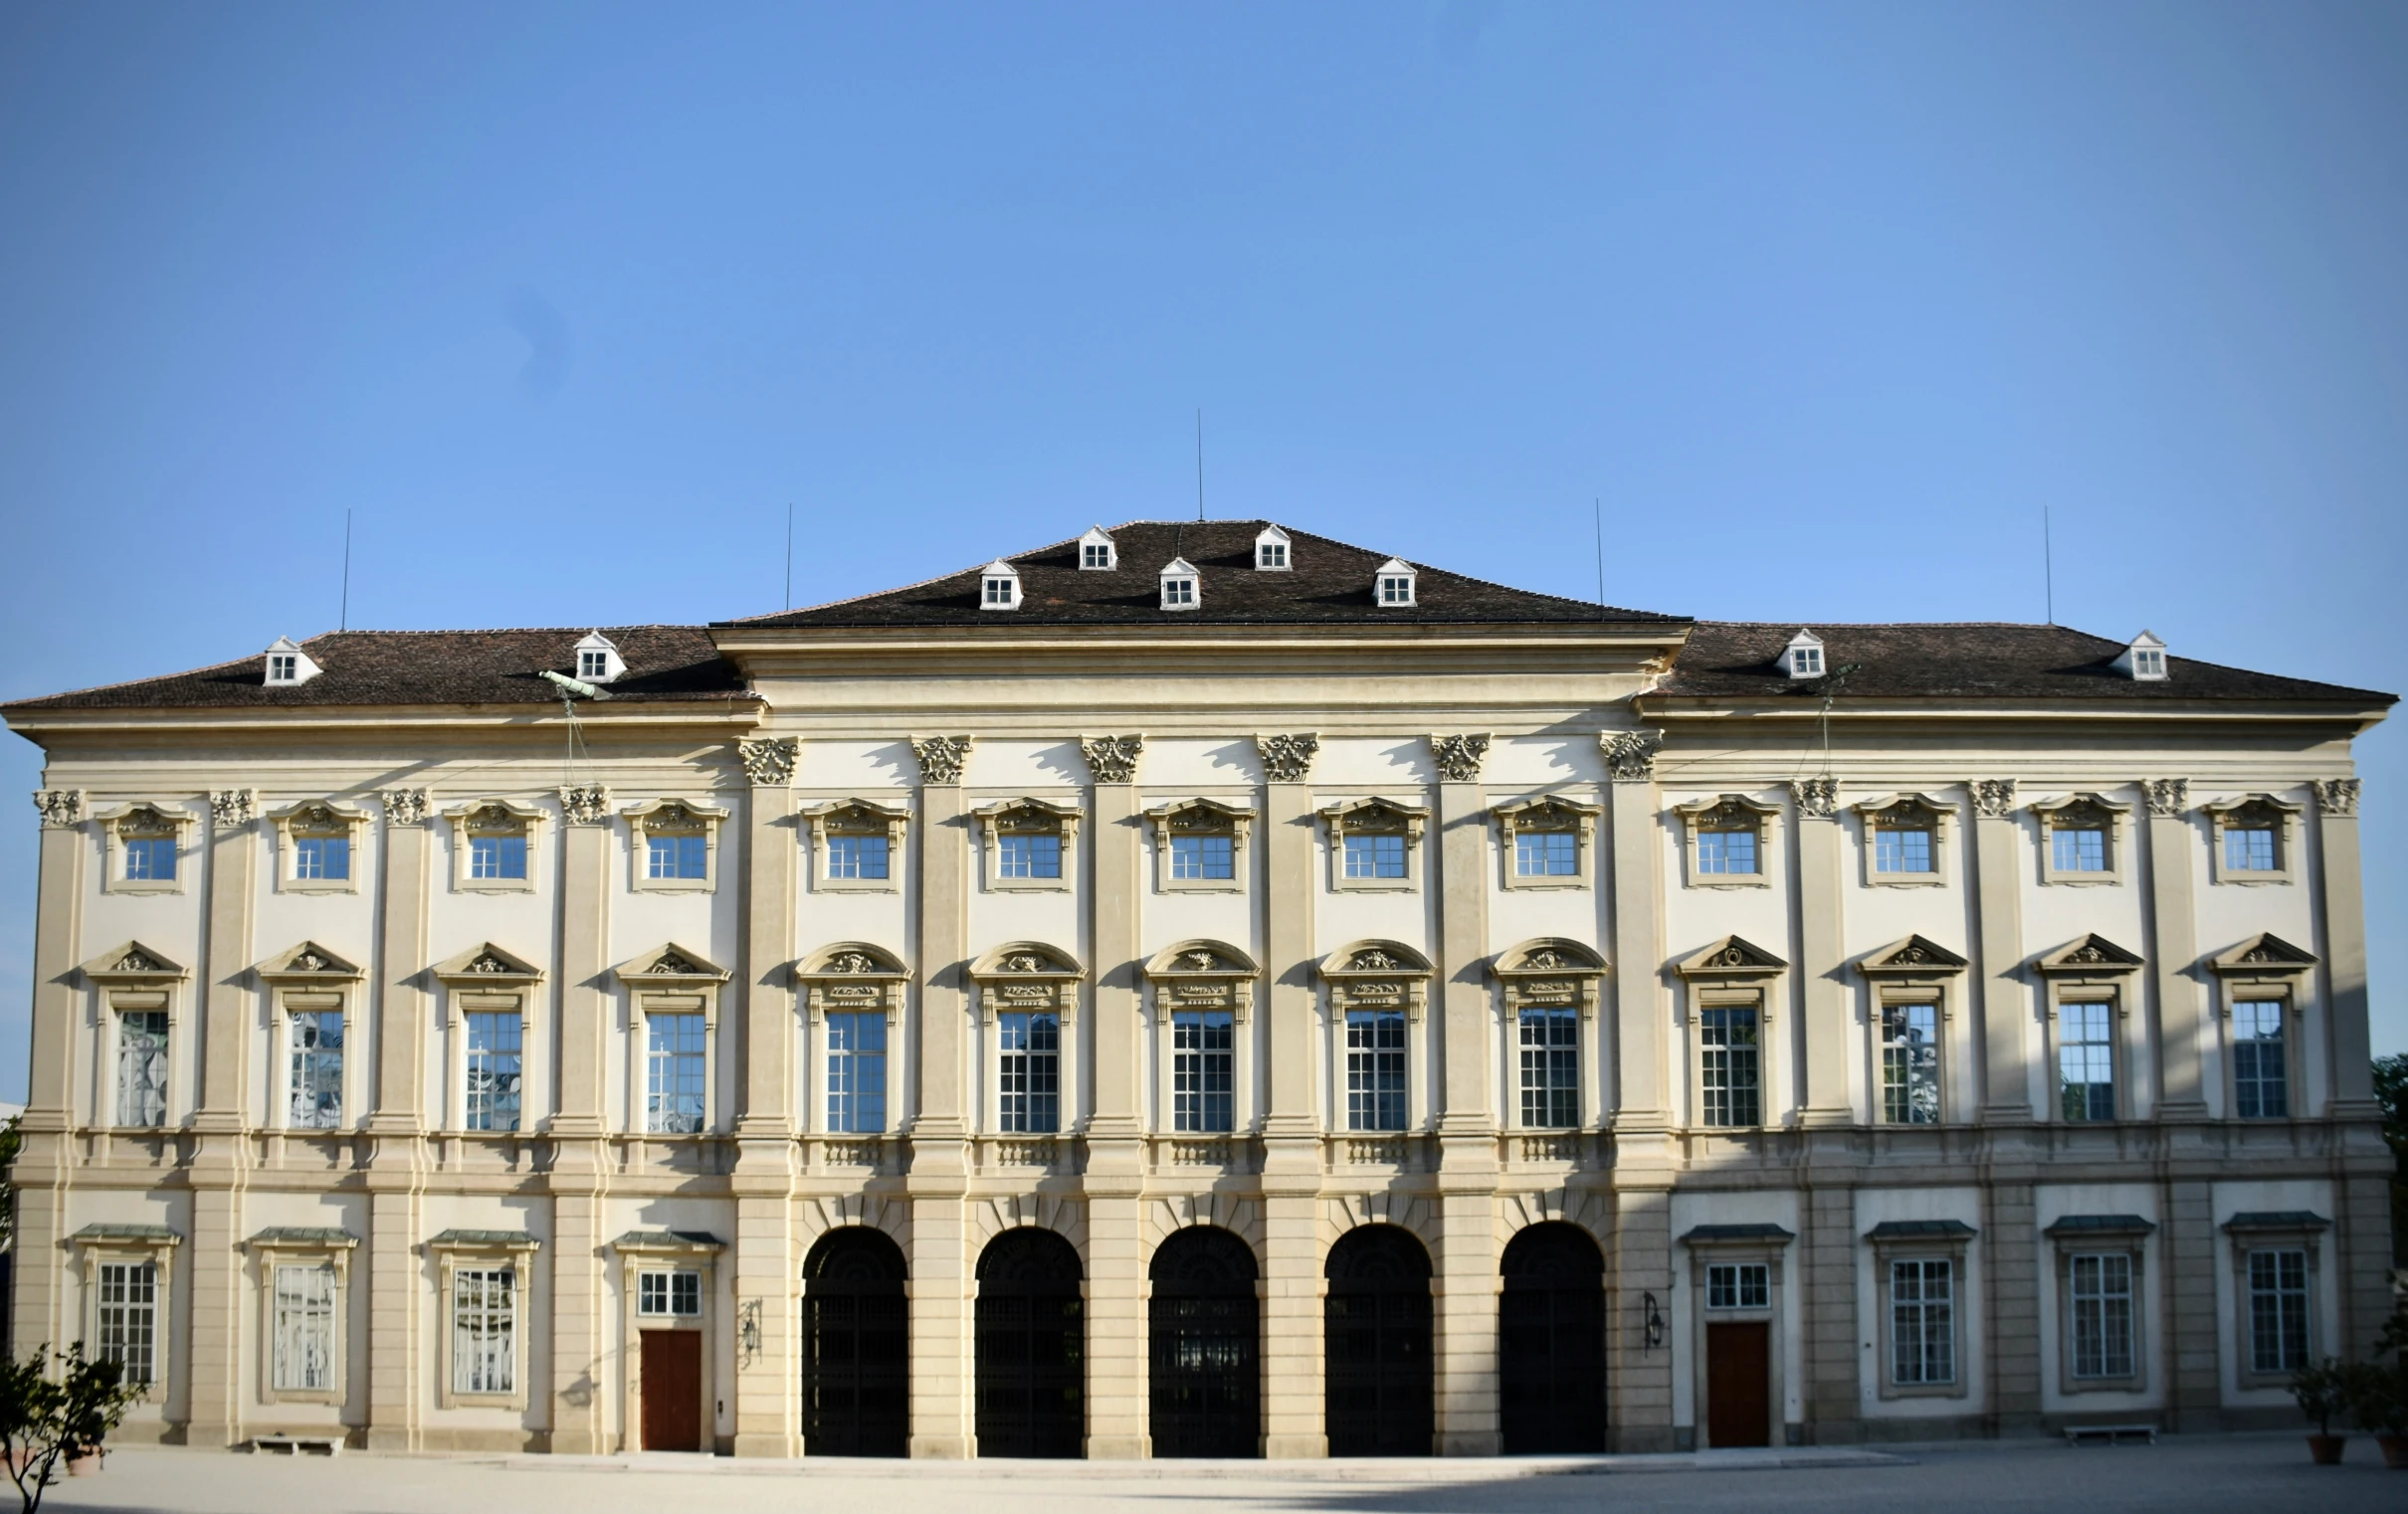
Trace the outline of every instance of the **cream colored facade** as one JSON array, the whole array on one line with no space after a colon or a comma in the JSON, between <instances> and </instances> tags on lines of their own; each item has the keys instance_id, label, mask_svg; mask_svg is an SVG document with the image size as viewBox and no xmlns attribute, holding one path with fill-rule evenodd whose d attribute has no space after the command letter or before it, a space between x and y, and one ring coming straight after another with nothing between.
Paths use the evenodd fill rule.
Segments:
<instances>
[{"instance_id":1,"label":"cream colored facade","mask_svg":"<svg viewBox=\"0 0 2408 1514\"><path fill-rule=\"evenodd\" d=\"M270 1433L339 1434L372 1448L617 1450L639 1442L636 1273L664 1256L698 1273L706 1440L739 1456L802 1455L804 1259L832 1229L883 1230L908 1263L909 1453L977 1455L975 1274L985 1245L1021 1226L1057 1230L1082 1259L1086 1455L1149 1455L1148 1260L1169 1234L1200 1224L1234 1231L1260 1266L1260 1449L1273 1457L1325 1454L1324 1273L1333 1244L1360 1226L1403 1227L1431 1258L1434 1451L1500 1451L1500 1256L1533 1223L1576 1226L1600 1251L1609 1444L1651 1450L1708 1442L1707 1331L1721 1318L1763 1322L1774 1442L2024 1432L2080 1420L2239 1425L2289 1402L2250 1362L2247 1216L2301 1216L2314 1351L2362 1346L2387 1310L2386 1156L2370 1092L2352 739L2381 709L2261 705L2039 707L1975 698L1749 703L1663 691L1687 625L792 629L739 623L712 633L749 692L717 701L581 703L586 759L564 773L560 705L27 710L10 721L46 748L32 1084L20 1185L17 1342L95 1337L99 1267L127 1256L157 1267L158 1388L126 1432L219 1446ZM2134 1217L2133 1368L2103 1386L2069 1366L2066 1218ZM827 1012L849 988L830 951L860 946L890 1031L885 1134L830 1130ZM1167 1010L1191 985L1235 1014L1231 1132L1172 1130ZM1002 1129L997 1016L1030 1001L1058 1007L1063 1064L1059 1133ZM1407 1006L1405 1130L1349 1129L1344 1010L1358 1001ZM320 1392L280 1388L270 1318L279 1256L332 1268L334 1363ZM1525 1001L1577 1009L1577 1122L1524 1123L1515 1019ZM463 1026L469 1013L516 1016L524 1031L521 1130L466 1129ZM702 1014L707 1089L700 1134L647 1130L647 1019ZM1949 1262L1951 1382L1895 1382L1898 1255ZM1760 1015L1762 1110L1740 1128L1706 1123L1705 1022L1732 1005ZM1936 1122L1885 1119L1882 1006L1914 1003L1936 1015ZM459 1275L515 1269L508 1388L462 1390ZM2230 1051L2237 994L2285 1005L2286 1117L2241 1118ZM349 1030L335 1129L293 1129L294 1013L335 1007ZM2108 1006L2112 1117L2064 1119L2060 1005ZM1181 888L1156 856L1179 806L1207 800L1236 842L1227 884ZM2280 876L2221 876L2217 807L2260 795L2284 816ZM2113 864L2087 878L2053 877L2045 807L2076 794L2103 801ZM164 1117L130 1124L122 1100L124 1014L166 1014ZM996 845L1015 805L1054 820L1067 859L1058 885L1008 887ZM708 843L706 878L647 887L643 826L672 801ZM1882 873L1868 855L1898 795L1928 808L1929 875ZM119 847L132 806L182 850L172 884L128 888ZM1572 873L1523 877L1511 842L1539 799L1578 845ZM463 850L485 810L528 841L525 880L477 879ZM1404 878L1349 879L1341 838L1358 821L1405 837ZM294 816L352 843L348 883L302 886ZM837 877L828 839L853 824L895 843L892 879ZM1754 876L1702 871L1698 836L1717 812L1758 842ZM1762 1263L1765 1295L1709 1308L1707 1267ZM1175 951L1202 944L1229 973L1181 980ZM2265 935L2309 960L2243 957Z\"/></svg>"}]
</instances>

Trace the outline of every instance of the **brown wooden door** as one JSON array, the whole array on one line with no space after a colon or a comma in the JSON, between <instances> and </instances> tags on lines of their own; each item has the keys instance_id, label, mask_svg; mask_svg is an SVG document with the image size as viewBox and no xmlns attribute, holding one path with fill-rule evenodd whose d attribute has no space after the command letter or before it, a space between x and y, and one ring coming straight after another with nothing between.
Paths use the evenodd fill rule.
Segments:
<instances>
[{"instance_id":1,"label":"brown wooden door","mask_svg":"<svg viewBox=\"0 0 2408 1514\"><path fill-rule=\"evenodd\" d=\"M641 1331L642 1448L649 1450L697 1451L702 1449L701 1332L685 1330Z\"/></svg>"},{"instance_id":2,"label":"brown wooden door","mask_svg":"<svg viewBox=\"0 0 2408 1514\"><path fill-rule=\"evenodd\" d=\"M1716 1448L1769 1445L1770 1441L1769 1367L1769 1323L1711 1323L1706 1328L1707 1382L1708 1386L1707 1426L1708 1445Z\"/></svg>"}]
</instances>

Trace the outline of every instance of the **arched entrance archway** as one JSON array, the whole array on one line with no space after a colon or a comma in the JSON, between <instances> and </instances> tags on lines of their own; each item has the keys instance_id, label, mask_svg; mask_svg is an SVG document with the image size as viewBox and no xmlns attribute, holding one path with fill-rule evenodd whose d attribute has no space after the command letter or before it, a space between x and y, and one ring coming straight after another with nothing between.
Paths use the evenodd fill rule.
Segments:
<instances>
[{"instance_id":1,"label":"arched entrance archway","mask_svg":"<svg viewBox=\"0 0 2408 1514\"><path fill-rule=\"evenodd\" d=\"M902 1456L908 1452L908 1330L904 1256L894 1240L873 1228L849 1227L831 1230L816 1242L806 1258L803 1309L803 1431L807 1455Z\"/></svg>"},{"instance_id":2,"label":"arched entrance archway","mask_svg":"<svg viewBox=\"0 0 2408 1514\"><path fill-rule=\"evenodd\" d=\"M1150 1436L1155 1457L1249 1457L1261 1454L1258 1267L1251 1249L1237 1235L1216 1227L1198 1226L1181 1230L1157 1247L1150 1268Z\"/></svg>"},{"instance_id":3,"label":"arched entrance archway","mask_svg":"<svg viewBox=\"0 0 2408 1514\"><path fill-rule=\"evenodd\" d=\"M1603 1257L1596 1243L1574 1225L1545 1222L1522 1230L1508 1244L1504 1254L1500 1330L1500 1417L1504 1449L1508 1454L1603 1452L1606 1448L1606 1374Z\"/></svg>"},{"instance_id":4,"label":"arched entrance archway","mask_svg":"<svg viewBox=\"0 0 2408 1514\"><path fill-rule=\"evenodd\" d=\"M1070 1243L1052 1230L1028 1228L1005 1231L986 1246L978 1262L975 1319L977 1444L980 1456L1077 1458L1084 1453L1085 1427L1084 1376L1085 1344L1081 1262Z\"/></svg>"},{"instance_id":5,"label":"arched entrance archway","mask_svg":"<svg viewBox=\"0 0 2408 1514\"><path fill-rule=\"evenodd\" d=\"M1371 1225L1352 1230L1332 1247L1325 1265L1326 1425L1330 1455L1430 1455L1434 1448L1431 1265L1426 1249L1412 1234L1392 1225Z\"/></svg>"}]
</instances>

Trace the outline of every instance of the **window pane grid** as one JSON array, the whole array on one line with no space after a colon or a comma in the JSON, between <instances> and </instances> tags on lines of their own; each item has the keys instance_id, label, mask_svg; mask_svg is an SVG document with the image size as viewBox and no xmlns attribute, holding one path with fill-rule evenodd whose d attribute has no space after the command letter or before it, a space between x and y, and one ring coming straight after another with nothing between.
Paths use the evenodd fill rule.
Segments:
<instances>
[{"instance_id":1,"label":"window pane grid","mask_svg":"<svg viewBox=\"0 0 2408 1514\"><path fill-rule=\"evenodd\" d=\"M1711 1310L1769 1308L1769 1263L1716 1263L1708 1266L1706 1307Z\"/></svg>"},{"instance_id":2,"label":"window pane grid","mask_svg":"<svg viewBox=\"0 0 2408 1514\"><path fill-rule=\"evenodd\" d=\"M519 1128L522 1022L515 1013L474 1013L466 1016L466 1069L465 1128L475 1131L513 1131Z\"/></svg>"},{"instance_id":3,"label":"window pane grid","mask_svg":"<svg viewBox=\"0 0 2408 1514\"><path fill-rule=\"evenodd\" d=\"M343 880L350 876L350 844L347 838L302 837L295 840L295 877L301 880Z\"/></svg>"},{"instance_id":4,"label":"window pane grid","mask_svg":"<svg viewBox=\"0 0 2408 1514\"><path fill-rule=\"evenodd\" d=\"M2096 1121L2115 1119L2111 1005L2105 1003L2074 1003L2059 1006L2059 1046L2062 1116L2071 1121Z\"/></svg>"},{"instance_id":5,"label":"window pane grid","mask_svg":"<svg viewBox=\"0 0 2408 1514\"><path fill-rule=\"evenodd\" d=\"M1351 878L1402 878L1406 876L1405 854L1406 838L1399 834L1370 833L1366 834L1347 834L1343 840L1344 876Z\"/></svg>"},{"instance_id":6,"label":"window pane grid","mask_svg":"<svg viewBox=\"0 0 2408 1514\"><path fill-rule=\"evenodd\" d=\"M1721 831L1704 830L1699 833L1697 843L1699 872L1703 874L1754 874L1758 871L1757 856L1757 835L1752 831Z\"/></svg>"},{"instance_id":7,"label":"window pane grid","mask_svg":"<svg viewBox=\"0 0 2408 1514\"><path fill-rule=\"evenodd\" d=\"M1225 880L1234 877L1234 837L1222 835L1173 836L1171 844L1172 876L1177 879Z\"/></svg>"},{"instance_id":8,"label":"window pane grid","mask_svg":"<svg viewBox=\"0 0 2408 1514\"><path fill-rule=\"evenodd\" d=\"M1177 1012L1172 1017L1173 1044L1173 1128L1182 1132L1225 1132L1234 1129L1234 1017L1228 1012Z\"/></svg>"},{"instance_id":9,"label":"window pane grid","mask_svg":"<svg viewBox=\"0 0 2408 1514\"><path fill-rule=\"evenodd\" d=\"M1946 1259L1896 1260L1892 1262L1893 1381L1900 1386L1945 1385L1953 1382L1952 1262Z\"/></svg>"},{"instance_id":10,"label":"window pane grid","mask_svg":"<svg viewBox=\"0 0 2408 1514\"><path fill-rule=\"evenodd\" d=\"M2052 830L2053 865L2056 871L2065 872L2106 871L2106 831L2097 828L2063 827Z\"/></svg>"},{"instance_id":11,"label":"window pane grid","mask_svg":"<svg viewBox=\"0 0 2408 1514\"><path fill-rule=\"evenodd\" d=\"M127 881L162 881L175 879L178 846L174 838L131 838L122 841L124 876Z\"/></svg>"},{"instance_id":12,"label":"window pane grid","mask_svg":"<svg viewBox=\"0 0 2408 1514\"><path fill-rule=\"evenodd\" d=\"M1570 832L1517 832L1515 838L1515 869L1518 876L1550 876L1565 877L1577 875L1577 838Z\"/></svg>"},{"instance_id":13,"label":"window pane grid","mask_svg":"<svg viewBox=\"0 0 2408 1514\"><path fill-rule=\"evenodd\" d=\"M2295 1372L2308 1363L2308 1306L2307 1252L2301 1249L2254 1250L2248 1254L2249 1301L2253 1371L2266 1374Z\"/></svg>"},{"instance_id":14,"label":"window pane grid","mask_svg":"<svg viewBox=\"0 0 2408 1514\"><path fill-rule=\"evenodd\" d=\"M471 879L523 879L527 877L527 842L523 836L480 836L471 838Z\"/></svg>"},{"instance_id":15,"label":"window pane grid","mask_svg":"<svg viewBox=\"0 0 2408 1514\"><path fill-rule=\"evenodd\" d=\"M1578 1092L1578 1016L1572 1009L1522 1010L1518 1026L1521 1124L1537 1128L1572 1128L1580 1123Z\"/></svg>"},{"instance_id":16,"label":"window pane grid","mask_svg":"<svg viewBox=\"0 0 2408 1514\"><path fill-rule=\"evenodd\" d=\"M1346 1066L1348 1123L1350 1129L1400 1131L1407 1127L1405 1017L1401 1011L1350 1011L1346 1017Z\"/></svg>"},{"instance_id":17,"label":"window pane grid","mask_svg":"<svg viewBox=\"0 0 2408 1514\"><path fill-rule=\"evenodd\" d=\"M1939 1091L1937 1073L1937 1006L1928 1004L1885 1005L1883 1011L1884 1119L1901 1124L1933 1124L1939 1120Z\"/></svg>"},{"instance_id":18,"label":"window pane grid","mask_svg":"<svg viewBox=\"0 0 2408 1514\"><path fill-rule=\"evenodd\" d=\"M1931 834L1928 830L1883 828L1876 831L1876 869L1882 873L1927 873L1933 871Z\"/></svg>"},{"instance_id":19,"label":"window pane grid","mask_svg":"<svg viewBox=\"0 0 2408 1514\"><path fill-rule=\"evenodd\" d=\"M1059 878L1062 874L1062 843L1059 835L1005 835L999 838L1000 875L1007 878Z\"/></svg>"},{"instance_id":20,"label":"window pane grid","mask_svg":"<svg viewBox=\"0 0 2408 1514\"><path fill-rule=\"evenodd\" d=\"M703 1130L704 1110L706 1025L702 1016L694 1014L661 1014L647 1017L648 1052L648 1130L659 1133L690 1134Z\"/></svg>"},{"instance_id":21,"label":"window pane grid","mask_svg":"<svg viewBox=\"0 0 2408 1514\"><path fill-rule=\"evenodd\" d=\"M1757 1012L1752 1009L1707 1009L1700 1012L1703 1109L1704 1123L1710 1126L1753 1126L1761 1123Z\"/></svg>"},{"instance_id":22,"label":"window pane grid","mask_svg":"<svg viewBox=\"0 0 2408 1514\"><path fill-rule=\"evenodd\" d=\"M2261 828L2227 829L2225 833L2225 865L2229 871L2270 871L2276 869L2274 830Z\"/></svg>"},{"instance_id":23,"label":"window pane grid","mask_svg":"<svg viewBox=\"0 0 2408 1514\"><path fill-rule=\"evenodd\" d=\"M707 875L707 838L700 835L648 835L647 876L652 879L678 880L685 879L704 879Z\"/></svg>"},{"instance_id":24,"label":"window pane grid","mask_svg":"<svg viewBox=\"0 0 2408 1514\"><path fill-rule=\"evenodd\" d=\"M127 1127L153 1127L165 1124L169 1019L165 1011L121 1013L118 1024L116 1124Z\"/></svg>"},{"instance_id":25,"label":"window pane grid","mask_svg":"<svg viewBox=\"0 0 2408 1514\"><path fill-rule=\"evenodd\" d=\"M514 1270L506 1268L462 1269L454 1275L454 1333L453 1364L454 1392L462 1394L507 1394L514 1391Z\"/></svg>"},{"instance_id":26,"label":"window pane grid","mask_svg":"<svg viewBox=\"0 0 2408 1514\"><path fill-rule=\"evenodd\" d=\"M2134 1375L2132 1326L2134 1306L2131 1259L2127 1252L2073 1256L2070 1260L2075 1378L2127 1378Z\"/></svg>"},{"instance_id":27,"label":"window pane grid","mask_svg":"<svg viewBox=\"0 0 2408 1514\"><path fill-rule=\"evenodd\" d=\"M2236 1003L2233 1013L2236 1113L2243 1118L2283 1118L2288 1116L2288 1086L2283 1005L2279 1000Z\"/></svg>"},{"instance_id":28,"label":"window pane grid","mask_svg":"<svg viewBox=\"0 0 2408 1514\"><path fill-rule=\"evenodd\" d=\"M281 1391L318 1392L332 1390L335 1319L335 1274L331 1264L280 1265L275 1269L273 1326L274 1386Z\"/></svg>"},{"instance_id":29,"label":"window pane grid","mask_svg":"<svg viewBox=\"0 0 2408 1514\"><path fill-rule=\"evenodd\" d=\"M646 1316L695 1317L700 1315L700 1273L692 1270L648 1271L639 1274L639 1314Z\"/></svg>"},{"instance_id":30,"label":"window pane grid","mask_svg":"<svg viewBox=\"0 0 2408 1514\"><path fill-rule=\"evenodd\" d=\"M155 1382L157 1264L147 1261L131 1263L102 1263L99 1269L98 1321L100 1358L121 1364L126 1383L145 1385Z\"/></svg>"},{"instance_id":31,"label":"window pane grid","mask_svg":"<svg viewBox=\"0 0 2408 1514\"><path fill-rule=\"evenodd\" d=\"M344 1038L344 1017L340 1011L296 1013L289 1017L290 1052L290 1093L289 1126L299 1129L333 1129L342 1122L342 1072Z\"/></svg>"},{"instance_id":32,"label":"window pane grid","mask_svg":"<svg viewBox=\"0 0 2408 1514\"><path fill-rule=\"evenodd\" d=\"M828 1063L828 1128L841 1133L882 1133L886 1127L886 1063L887 1024L883 1014L833 1014L826 1017Z\"/></svg>"},{"instance_id":33,"label":"window pane grid","mask_svg":"<svg viewBox=\"0 0 2408 1514\"><path fill-rule=\"evenodd\" d=\"M882 836L840 836L829 837L828 874L831 878L854 879L884 879L889 877L889 838Z\"/></svg>"},{"instance_id":34,"label":"window pane grid","mask_svg":"<svg viewBox=\"0 0 2408 1514\"><path fill-rule=\"evenodd\" d=\"M1055 1014L1004 1014L997 1019L1000 1051L998 1125L1005 1132L1030 1133L1052 1132L1059 1129L1060 1024Z\"/></svg>"}]
</instances>

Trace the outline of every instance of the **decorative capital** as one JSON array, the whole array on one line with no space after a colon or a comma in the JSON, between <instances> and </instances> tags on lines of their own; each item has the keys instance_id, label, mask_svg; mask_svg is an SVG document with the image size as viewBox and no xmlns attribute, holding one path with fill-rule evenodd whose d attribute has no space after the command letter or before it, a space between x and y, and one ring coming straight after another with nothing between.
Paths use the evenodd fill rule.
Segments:
<instances>
[{"instance_id":1,"label":"decorative capital","mask_svg":"<svg viewBox=\"0 0 2408 1514\"><path fill-rule=\"evenodd\" d=\"M2148 812L2152 817L2179 818L2187 809L2187 779L2146 779L2144 787Z\"/></svg>"},{"instance_id":2,"label":"decorative capital","mask_svg":"<svg viewBox=\"0 0 2408 1514\"><path fill-rule=\"evenodd\" d=\"M606 824L609 818L610 794L609 786L598 784L563 786L557 790L566 820L570 825L591 826Z\"/></svg>"},{"instance_id":3,"label":"decorative capital","mask_svg":"<svg viewBox=\"0 0 2408 1514\"><path fill-rule=\"evenodd\" d=\"M1608 731L1600 734L1599 741L1613 781L1627 783L1649 782L1654 780L1655 761L1663 746L1664 731L1650 728L1622 731Z\"/></svg>"},{"instance_id":4,"label":"decorative capital","mask_svg":"<svg viewBox=\"0 0 2408 1514\"><path fill-rule=\"evenodd\" d=\"M2017 808L2017 779L1972 780L1968 785L1978 817L1991 819L2010 819Z\"/></svg>"},{"instance_id":5,"label":"decorative capital","mask_svg":"<svg viewBox=\"0 0 2408 1514\"><path fill-rule=\"evenodd\" d=\"M211 792L210 803L214 823L219 827L226 828L248 824L256 817L256 791L249 789L231 789Z\"/></svg>"},{"instance_id":6,"label":"decorative capital","mask_svg":"<svg viewBox=\"0 0 2408 1514\"><path fill-rule=\"evenodd\" d=\"M1318 749L1317 733L1258 735L1254 738L1264 767L1267 781L1277 783L1301 783L1307 780L1311 763Z\"/></svg>"},{"instance_id":7,"label":"decorative capital","mask_svg":"<svg viewBox=\"0 0 2408 1514\"><path fill-rule=\"evenodd\" d=\"M2354 817L2357 812L2361 781L2356 778L2316 780L2314 786L2319 811L2333 816Z\"/></svg>"},{"instance_id":8,"label":"decorative capital","mask_svg":"<svg viewBox=\"0 0 2408 1514\"><path fill-rule=\"evenodd\" d=\"M1490 734L1433 735L1429 739L1442 782L1470 783L1479 781L1484 760L1491 741Z\"/></svg>"},{"instance_id":9,"label":"decorative capital","mask_svg":"<svg viewBox=\"0 0 2408 1514\"><path fill-rule=\"evenodd\" d=\"M1102 784L1126 784L1132 782L1143 739L1141 733L1119 736L1082 737L1081 742L1082 751L1095 782Z\"/></svg>"},{"instance_id":10,"label":"decorative capital","mask_svg":"<svg viewBox=\"0 0 2408 1514\"><path fill-rule=\"evenodd\" d=\"M1837 817L1837 778L1827 775L1791 780L1789 787L1801 815L1817 818L1830 819Z\"/></svg>"},{"instance_id":11,"label":"decorative capital","mask_svg":"<svg viewBox=\"0 0 2408 1514\"><path fill-rule=\"evenodd\" d=\"M972 738L968 735L909 738L909 744L921 769L923 784L949 786L959 784Z\"/></svg>"},{"instance_id":12,"label":"decorative capital","mask_svg":"<svg viewBox=\"0 0 2408 1514\"><path fill-rule=\"evenodd\" d=\"M783 786L790 782L798 758L799 742L797 738L760 738L739 740L738 745L739 760L749 783L754 786Z\"/></svg>"},{"instance_id":13,"label":"decorative capital","mask_svg":"<svg viewBox=\"0 0 2408 1514\"><path fill-rule=\"evenodd\" d=\"M397 826L417 827L425 825L430 810L430 792L423 788L398 788L382 792L382 801L388 823Z\"/></svg>"},{"instance_id":14,"label":"decorative capital","mask_svg":"<svg viewBox=\"0 0 2408 1514\"><path fill-rule=\"evenodd\" d=\"M84 818L84 791L46 789L35 791L32 797L44 828L55 829L71 828L80 825ZM2354 780L2350 784L2354 795Z\"/></svg>"}]
</instances>

